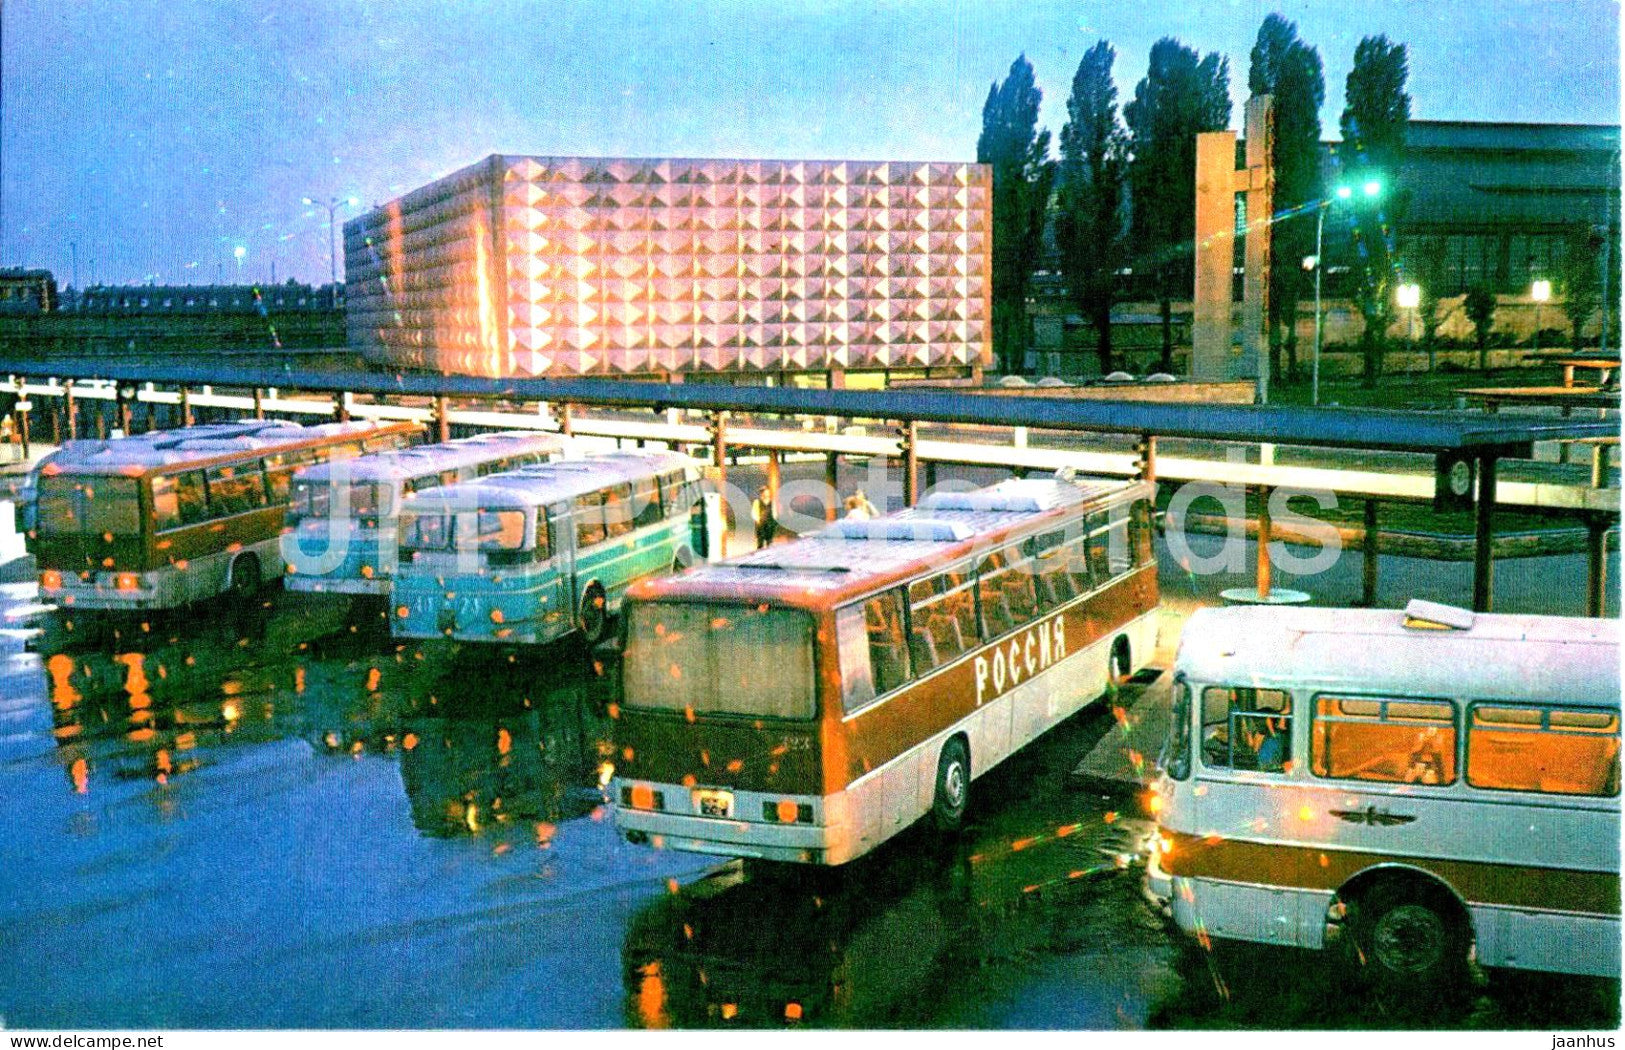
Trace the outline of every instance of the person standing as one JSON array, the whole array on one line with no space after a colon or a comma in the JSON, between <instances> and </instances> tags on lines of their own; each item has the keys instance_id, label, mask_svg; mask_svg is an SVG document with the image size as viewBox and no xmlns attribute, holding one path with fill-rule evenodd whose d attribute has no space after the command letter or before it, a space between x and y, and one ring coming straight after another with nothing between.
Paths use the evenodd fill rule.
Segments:
<instances>
[{"instance_id":1,"label":"person standing","mask_svg":"<svg viewBox=\"0 0 1625 1050\"><path fill-rule=\"evenodd\" d=\"M777 531L777 523L772 490L764 485L760 490L756 499L752 505L752 515L755 526L756 544L758 549L773 544Z\"/></svg>"}]
</instances>

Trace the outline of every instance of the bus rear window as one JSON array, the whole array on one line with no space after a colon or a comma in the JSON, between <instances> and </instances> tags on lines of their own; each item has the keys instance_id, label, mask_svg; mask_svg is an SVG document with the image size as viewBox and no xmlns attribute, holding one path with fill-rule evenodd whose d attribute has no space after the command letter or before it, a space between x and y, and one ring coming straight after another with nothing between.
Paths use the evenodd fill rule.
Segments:
<instances>
[{"instance_id":1,"label":"bus rear window","mask_svg":"<svg viewBox=\"0 0 1625 1050\"><path fill-rule=\"evenodd\" d=\"M1467 754L1467 780L1473 787L1567 795L1612 796L1619 792L1619 718L1616 712L1497 704L1475 706L1470 717Z\"/></svg>"},{"instance_id":2,"label":"bus rear window","mask_svg":"<svg viewBox=\"0 0 1625 1050\"><path fill-rule=\"evenodd\" d=\"M43 533L86 533L131 536L139 534L141 525L139 483L136 479L116 477L75 477L63 475L44 475L39 483L37 528Z\"/></svg>"},{"instance_id":3,"label":"bus rear window","mask_svg":"<svg viewBox=\"0 0 1625 1050\"><path fill-rule=\"evenodd\" d=\"M628 706L687 713L809 719L815 715L812 617L800 611L761 606L712 603L641 603L630 606L623 670L625 702Z\"/></svg>"}]
</instances>

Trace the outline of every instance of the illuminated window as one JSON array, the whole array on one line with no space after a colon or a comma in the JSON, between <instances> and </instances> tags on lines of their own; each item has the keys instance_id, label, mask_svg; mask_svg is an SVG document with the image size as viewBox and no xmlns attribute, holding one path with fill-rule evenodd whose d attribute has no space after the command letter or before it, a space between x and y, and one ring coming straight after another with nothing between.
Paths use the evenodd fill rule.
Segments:
<instances>
[{"instance_id":1,"label":"illuminated window","mask_svg":"<svg viewBox=\"0 0 1625 1050\"><path fill-rule=\"evenodd\" d=\"M1620 721L1616 711L1501 704L1476 704L1470 711L1467 757L1467 780L1473 787L1570 795L1611 796L1619 792Z\"/></svg>"},{"instance_id":2,"label":"illuminated window","mask_svg":"<svg viewBox=\"0 0 1625 1050\"><path fill-rule=\"evenodd\" d=\"M1311 745L1312 770L1320 777L1401 783L1450 784L1456 781L1457 727L1455 706L1447 701L1362 698L1321 695L1317 697Z\"/></svg>"}]
</instances>

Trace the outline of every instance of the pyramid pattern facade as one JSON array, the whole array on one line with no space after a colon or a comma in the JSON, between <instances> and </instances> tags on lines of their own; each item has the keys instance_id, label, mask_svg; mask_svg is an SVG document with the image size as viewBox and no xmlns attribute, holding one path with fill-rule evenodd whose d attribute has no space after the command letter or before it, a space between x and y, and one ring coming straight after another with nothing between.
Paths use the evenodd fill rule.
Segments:
<instances>
[{"instance_id":1,"label":"pyramid pattern facade","mask_svg":"<svg viewBox=\"0 0 1625 1050\"><path fill-rule=\"evenodd\" d=\"M902 369L985 365L991 357L991 177L986 166L957 163L492 157L345 224L349 341L377 363L473 375L625 375Z\"/></svg>"}]
</instances>

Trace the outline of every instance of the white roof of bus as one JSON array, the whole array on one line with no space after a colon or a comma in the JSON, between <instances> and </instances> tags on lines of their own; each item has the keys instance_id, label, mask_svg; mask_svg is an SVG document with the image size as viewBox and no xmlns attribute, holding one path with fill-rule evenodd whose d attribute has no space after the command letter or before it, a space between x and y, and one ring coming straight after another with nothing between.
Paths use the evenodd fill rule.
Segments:
<instances>
[{"instance_id":1,"label":"white roof of bus","mask_svg":"<svg viewBox=\"0 0 1625 1050\"><path fill-rule=\"evenodd\" d=\"M1195 682L1278 687L1284 685L1353 693L1491 699L1540 699L1620 705L1619 626L1618 620L1505 614L1468 614L1470 628L1444 629L1405 626L1406 614L1400 610L1241 606L1198 610L1185 622L1175 666Z\"/></svg>"},{"instance_id":2,"label":"white roof of bus","mask_svg":"<svg viewBox=\"0 0 1625 1050\"><path fill-rule=\"evenodd\" d=\"M677 452L627 450L576 460L559 460L418 492L406 500L402 510L419 510L450 505L458 509L502 509L534 507L572 498L611 485L683 468L698 469L698 461Z\"/></svg>"},{"instance_id":3,"label":"white roof of bus","mask_svg":"<svg viewBox=\"0 0 1625 1050\"><path fill-rule=\"evenodd\" d=\"M527 431L505 431L480 434L447 442L379 452L341 461L351 481L401 481L467 466L473 466L503 457L528 453L551 453L563 451L569 444L568 439L556 434ZM326 480L335 466L332 461L312 465L301 470L298 475L301 480Z\"/></svg>"},{"instance_id":4,"label":"white roof of bus","mask_svg":"<svg viewBox=\"0 0 1625 1050\"><path fill-rule=\"evenodd\" d=\"M1053 509L1094 501L1139 483L1130 481L1082 477L1069 481L1054 479L1009 479L972 492L933 492L915 506L865 521L841 520L813 534L714 564L695 566L667 585L679 590L688 582L707 588L718 584L747 586L765 595L840 590L867 579L886 576L917 560L943 556L946 550L1019 525Z\"/></svg>"},{"instance_id":5,"label":"white roof of bus","mask_svg":"<svg viewBox=\"0 0 1625 1050\"><path fill-rule=\"evenodd\" d=\"M70 471L77 474L106 474L123 473L234 453L351 434L359 438L392 424L370 421L331 422L309 426L286 420L246 420L235 422L196 425L107 440L83 440L66 442L49 460L55 471Z\"/></svg>"}]
</instances>

